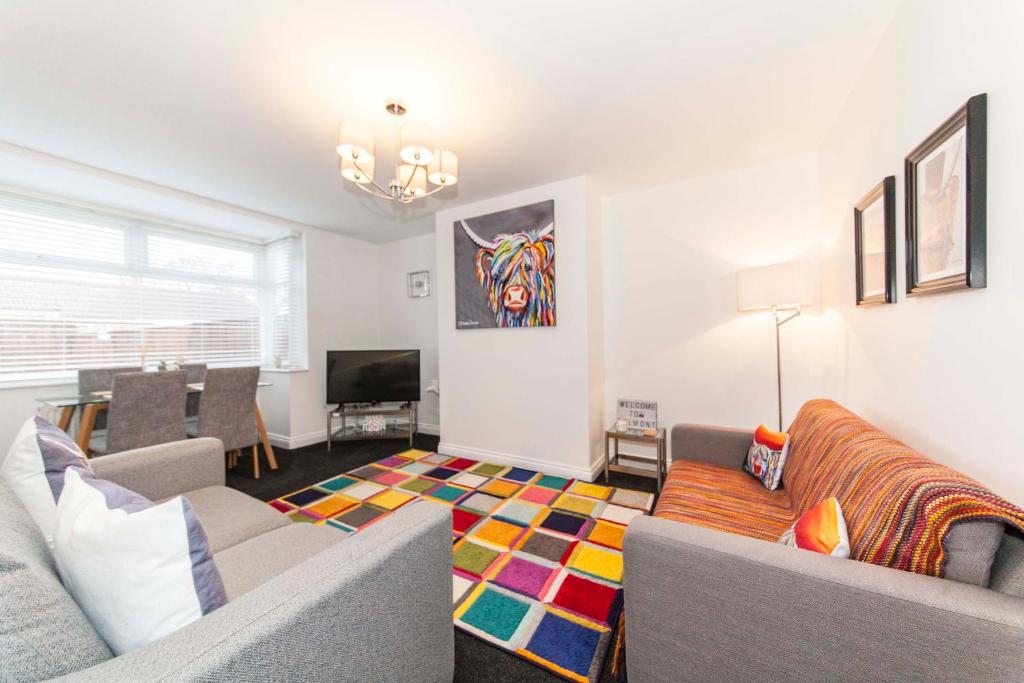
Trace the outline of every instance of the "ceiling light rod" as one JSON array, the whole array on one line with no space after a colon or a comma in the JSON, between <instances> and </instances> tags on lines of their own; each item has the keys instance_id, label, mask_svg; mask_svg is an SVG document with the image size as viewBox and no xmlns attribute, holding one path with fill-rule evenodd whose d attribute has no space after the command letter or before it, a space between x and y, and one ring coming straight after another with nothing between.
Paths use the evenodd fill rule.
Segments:
<instances>
[{"instance_id":1,"label":"ceiling light rod","mask_svg":"<svg viewBox=\"0 0 1024 683\"><path fill-rule=\"evenodd\" d=\"M395 99L385 103L385 111L393 117L395 156L394 175L385 188L375 180L374 173L376 160L373 134L370 128L358 122L347 120L340 123L337 149L340 159L341 175L364 191L376 197L405 204L428 197L458 182L458 156L448 149L433 149L430 130L424 126L415 124L399 125L399 121L407 112L405 105ZM427 190L428 182L437 187Z\"/></svg>"}]
</instances>

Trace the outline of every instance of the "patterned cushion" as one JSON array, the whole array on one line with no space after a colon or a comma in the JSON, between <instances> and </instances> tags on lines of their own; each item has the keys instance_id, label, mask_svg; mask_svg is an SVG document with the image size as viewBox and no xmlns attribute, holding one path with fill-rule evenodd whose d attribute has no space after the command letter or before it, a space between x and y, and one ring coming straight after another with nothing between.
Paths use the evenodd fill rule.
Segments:
<instances>
[{"instance_id":1,"label":"patterned cushion","mask_svg":"<svg viewBox=\"0 0 1024 683\"><path fill-rule=\"evenodd\" d=\"M743 471L694 461L678 460L672 464L654 512L654 516L740 534L774 542L778 539L794 521L796 517L788 492L784 490L770 491Z\"/></svg>"},{"instance_id":2,"label":"patterned cushion","mask_svg":"<svg viewBox=\"0 0 1024 683\"><path fill-rule=\"evenodd\" d=\"M755 430L753 440L744 463L744 470L758 478L765 487L770 490L776 490L781 482L789 445L789 433L770 431L763 423Z\"/></svg>"}]
</instances>

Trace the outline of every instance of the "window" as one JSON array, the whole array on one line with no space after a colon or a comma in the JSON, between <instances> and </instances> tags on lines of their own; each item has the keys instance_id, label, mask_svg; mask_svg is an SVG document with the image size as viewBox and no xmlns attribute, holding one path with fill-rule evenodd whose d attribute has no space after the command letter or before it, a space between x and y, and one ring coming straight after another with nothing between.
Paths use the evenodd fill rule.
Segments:
<instances>
[{"instance_id":1,"label":"window","mask_svg":"<svg viewBox=\"0 0 1024 683\"><path fill-rule=\"evenodd\" d=\"M305 366L300 243L295 236L264 244L223 237L37 200L0 194L0 382L72 378L77 369L173 360L221 365L259 364L280 367Z\"/></svg>"}]
</instances>

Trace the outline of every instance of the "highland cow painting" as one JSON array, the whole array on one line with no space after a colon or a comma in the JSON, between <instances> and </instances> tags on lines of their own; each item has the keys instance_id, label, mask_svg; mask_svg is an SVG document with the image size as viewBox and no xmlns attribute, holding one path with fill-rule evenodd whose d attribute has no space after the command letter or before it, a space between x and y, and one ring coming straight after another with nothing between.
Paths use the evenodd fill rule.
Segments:
<instances>
[{"instance_id":1,"label":"highland cow painting","mask_svg":"<svg viewBox=\"0 0 1024 683\"><path fill-rule=\"evenodd\" d=\"M456 329L469 329L503 327L543 327L556 325L554 200L542 202L486 215L455 221L454 229Z\"/></svg>"}]
</instances>

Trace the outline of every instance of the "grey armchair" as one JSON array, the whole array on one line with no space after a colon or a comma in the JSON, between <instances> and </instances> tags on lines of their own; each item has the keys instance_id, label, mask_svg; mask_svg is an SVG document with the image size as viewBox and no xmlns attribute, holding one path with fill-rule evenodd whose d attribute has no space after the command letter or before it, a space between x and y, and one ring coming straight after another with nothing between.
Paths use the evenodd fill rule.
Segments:
<instances>
[{"instance_id":1,"label":"grey armchair","mask_svg":"<svg viewBox=\"0 0 1024 683\"><path fill-rule=\"evenodd\" d=\"M111 655L60 582L47 545L15 494L0 482L0 575L9 589L13 571L24 588L0 591L0 679L20 681L56 677L65 681L315 681L440 683L453 680L451 508L428 501L408 505L351 537L332 527L294 523L262 502L224 486L223 447L215 439L195 439L101 457L92 462L95 475L127 487L155 501L183 494L206 530L228 594L228 604L158 641L117 657Z\"/></svg>"}]
</instances>

